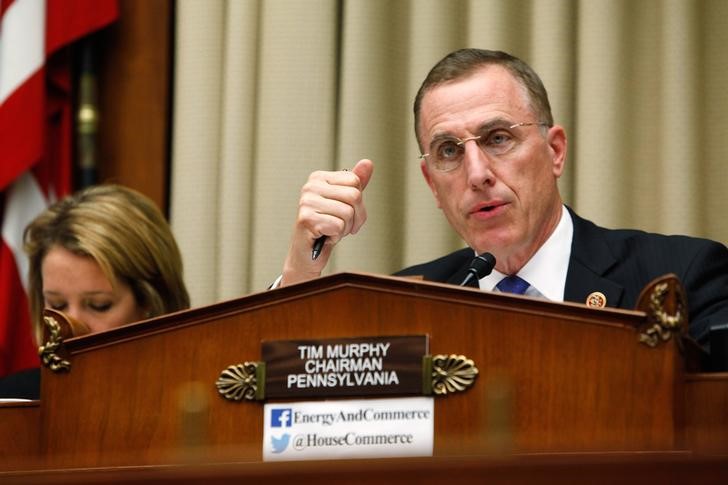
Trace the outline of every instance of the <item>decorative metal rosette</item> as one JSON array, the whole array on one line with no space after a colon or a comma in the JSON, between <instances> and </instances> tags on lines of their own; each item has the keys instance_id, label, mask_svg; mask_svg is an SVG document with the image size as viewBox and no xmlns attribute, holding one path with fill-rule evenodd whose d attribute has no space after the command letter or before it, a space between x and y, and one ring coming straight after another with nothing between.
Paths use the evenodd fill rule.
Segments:
<instances>
[{"instance_id":1,"label":"decorative metal rosette","mask_svg":"<svg viewBox=\"0 0 728 485\"><path fill-rule=\"evenodd\" d=\"M232 401L251 400L255 400L258 393L258 383L257 376L258 362L246 362L242 364L232 365L223 370L215 384L219 393L225 398Z\"/></svg>"},{"instance_id":2,"label":"decorative metal rosette","mask_svg":"<svg viewBox=\"0 0 728 485\"><path fill-rule=\"evenodd\" d=\"M434 355L432 358L432 392L436 395L443 395L456 392L461 392L469 388L473 383L479 372L473 361L462 355Z\"/></svg>"}]
</instances>

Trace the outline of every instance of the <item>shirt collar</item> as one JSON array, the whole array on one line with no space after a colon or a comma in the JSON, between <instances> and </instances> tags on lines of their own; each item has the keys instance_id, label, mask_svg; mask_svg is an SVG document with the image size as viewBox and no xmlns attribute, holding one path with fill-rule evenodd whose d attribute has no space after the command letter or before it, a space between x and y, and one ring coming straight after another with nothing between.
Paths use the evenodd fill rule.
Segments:
<instances>
[{"instance_id":1,"label":"shirt collar","mask_svg":"<svg viewBox=\"0 0 728 485\"><path fill-rule=\"evenodd\" d=\"M563 301L567 274L573 236L573 221L566 207L562 205L562 214L556 228L546 241L517 274L526 281L531 285L526 295L541 296L553 301ZM480 289L492 291L500 280L506 276L494 269L491 274L479 280Z\"/></svg>"}]
</instances>

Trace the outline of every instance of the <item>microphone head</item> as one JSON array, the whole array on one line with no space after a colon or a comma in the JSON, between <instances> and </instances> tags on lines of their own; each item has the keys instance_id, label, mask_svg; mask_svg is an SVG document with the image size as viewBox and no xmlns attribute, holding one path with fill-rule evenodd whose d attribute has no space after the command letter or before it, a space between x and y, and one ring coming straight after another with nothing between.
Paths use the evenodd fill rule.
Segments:
<instances>
[{"instance_id":1,"label":"microphone head","mask_svg":"<svg viewBox=\"0 0 728 485\"><path fill-rule=\"evenodd\" d=\"M494 268L496 263L495 257L489 252L484 252L473 259L469 267L476 272L478 279L482 278L490 274Z\"/></svg>"}]
</instances>

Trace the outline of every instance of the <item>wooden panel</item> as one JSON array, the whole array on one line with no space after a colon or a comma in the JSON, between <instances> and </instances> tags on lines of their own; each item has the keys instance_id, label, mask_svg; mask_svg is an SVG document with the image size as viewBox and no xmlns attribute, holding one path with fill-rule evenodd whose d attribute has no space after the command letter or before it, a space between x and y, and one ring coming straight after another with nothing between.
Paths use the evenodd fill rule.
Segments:
<instances>
[{"instance_id":1,"label":"wooden panel","mask_svg":"<svg viewBox=\"0 0 728 485\"><path fill-rule=\"evenodd\" d=\"M691 449L704 452L713 452L728 453L728 373L716 373L712 374L687 374L685 384L685 408L690 411L686 414L686 444Z\"/></svg>"},{"instance_id":2,"label":"wooden panel","mask_svg":"<svg viewBox=\"0 0 728 485\"><path fill-rule=\"evenodd\" d=\"M99 181L113 181L136 189L150 197L163 211L167 207L167 178L169 154L170 116L171 29L173 22L173 9L171 0L119 0L120 19L98 36L100 50L99 63L99 100L100 120L98 144Z\"/></svg>"},{"instance_id":3,"label":"wooden panel","mask_svg":"<svg viewBox=\"0 0 728 485\"><path fill-rule=\"evenodd\" d=\"M39 450L40 428L40 406L38 401L0 404L0 470L11 469L33 468L38 462L37 457Z\"/></svg>"},{"instance_id":4,"label":"wooden panel","mask_svg":"<svg viewBox=\"0 0 728 485\"><path fill-rule=\"evenodd\" d=\"M229 484L316 485L324 483L367 484L438 484L449 483L472 484L479 483L517 485L557 484L562 485L603 484L638 485L654 483L662 485L693 485L724 484L728 482L728 457L693 456L686 453L620 453L616 454L587 454L512 456L476 456L452 458L332 461L273 463L237 463L213 466L191 464L160 467L135 467L34 472L0 473L0 482L5 485L58 484L105 484L128 483L161 484L204 484L208 485Z\"/></svg>"},{"instance_id":5,"label":"wooden panel","mask_svg":"<svg viewBox=\"0 0 728 485\"><path fill-rule=\"evenodd\" d=\"M430 283L340 274L243 298L69 340L65 344L73 366L70 373L53 375L44 370L42 396L50 405L42 407L42 452L46 457L45 467L141 465L177 462L191 451L184 447L186 420L181 398L183 389L193 382L202 382L207 406L198 421L205 429L199 444L207 461L261 460L262 403L231 403L218 396L214 384L221 371L230 365L260 358L261 340L325 338L379 335L430 334L432 353L463 354L473 359L482 373L468 392L435 400L435 455L442 456L508 451L529 452L679 449L682 444L675 424L681 422L675 397L678 354L673 342L654 350L637 343L635 327L645 319L642 313L613 310L596 310L573 304L562 304L516 296L490 294ZM510 393L506 416L494 430L488 388L497 379Z\"/></svg>"}]
</instances>

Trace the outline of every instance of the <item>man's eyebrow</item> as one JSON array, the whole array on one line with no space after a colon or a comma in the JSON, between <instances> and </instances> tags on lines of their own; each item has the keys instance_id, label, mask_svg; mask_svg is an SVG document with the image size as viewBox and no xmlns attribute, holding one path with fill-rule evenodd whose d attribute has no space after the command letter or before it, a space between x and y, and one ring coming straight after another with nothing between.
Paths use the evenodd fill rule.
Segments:
<instances>
[{"instance_id":1,"label":"man's eyebrow","mask_svg":"<svg viewBox=\"0 0 728 485\"><path fill-rule=\"evenodd\" d=\"M439 132L434 135L431 140L430 144L431 146L436 142L445 139L456 140L460 139L457 137L447 132Z\"/></svg>"},{"instance_id":2,"label":"man's eyebrow","mask_svg":"<svg viewBox=\"0 0 728 485\"><path fill-rule=\"evenodd\" d=\"M483 122L479 127L477 131L481 133L485 131L489 131L493 129L502 128L507 128L511 127L514 123L513 121L503 118L497 118L493 119Z\"/></svg>"},{"instance_id":3,"label":"man's eyebrow","mask_svg":"<svg viewBox=\"0 0 728 485\"><path fill-rule=\"evenodd\" d=\"M513 121L502 117L498 117L484 122L477 128L477 133L481 133L495 129L510 128L514 123ZM432 138L430 143L431 147L434 143L444 139L459 140L458 137L448 132L438 132Z\"/></svg>"}]
</instances>

